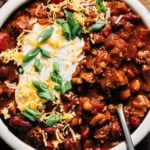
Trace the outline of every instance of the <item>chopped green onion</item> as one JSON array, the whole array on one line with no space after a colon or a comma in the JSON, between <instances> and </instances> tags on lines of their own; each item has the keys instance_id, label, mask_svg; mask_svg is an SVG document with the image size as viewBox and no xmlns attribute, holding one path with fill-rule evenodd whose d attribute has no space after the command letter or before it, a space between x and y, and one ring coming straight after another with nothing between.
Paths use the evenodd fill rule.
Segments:
<instances>
[{"instance_id":1,"label":"chopped green onion","mask_svg":"<svg viewBox=\"0 0 150 150\"><path fill-rule=\"evenodd\" d=\"M39 43L43 42L50 38L51 37L54 30L54 27L48 27L48 28L41 32L41 33L37 41Z\"/></svg>"},{"instance_id":2,"label":"chopped green onion","mask_svg":"<svg viewBox=\"0 0 150 150\"><path fill-rule=\"evenodd\" d=\"M57 24L62 25L63 24L67 22L63 19L57 19L56 22Z\"/></svg>"},{"instance_id":3,"label":"chopped green onion","mask_svg":"<svg viewBox=\"0 0 150 150\"><path fill-rule=\"evenodd\" d=\"M66 12L66 17L69 25L72 30L76 25L77 24L74 19L73 14L70 12Z\"/></svg>"},{"instance_id":4,"label":"chopped green onion","mask_svg":"<svg viewBox=\"0 0 150 150\"><path fill-rule=\"evenodd\" d=\"M59 85L55 85L54 88L56 91L61 91L61 86Z\"/></svg>"},{"instance_id":5,"label":"chopped green onion","mask_svg":"<svg viewBox=\"0 0 150 150\"><path fill-rule=\"evenodd\" d=\"M89 30L91 32L100 31L100 29L101 29L105 26L106 22L102 21L99 21L97 22L90 27Z\"/></svg>"},{"instance_id":6,"label":"chopped green onion","mask_svg":"<svg viewBox=\"0 0 150 150\"><path fill-rule=\"evenodd\" d=\"M23 61L23 63L26 63L32 60L39 54L40 50L39 48L35 48L31 50L24 56Z\"/></svg>"},{"instance_id":7,"label":"chopped green onion","mask_svg":"<svg viewBox=\"0 0 150 150\"><path fill-rule=\"evenodd\" d=\"M81 30L80 26L78 24L71 30L72 32L72 39L74 39L77 35L78 37L78 34Z\"/></svg>"},{"instance_id":8,"label":"chopped green onion","mask_svg":"<svg viewBox=\"0 0 150 150\"><path fill-rule=\"evenodd\" d=\"M23 74L24 72L24 70L22 66L19 66L18 69L19 74Z\"/></svg>"},{"instance_id":9,"label":"chopped green onion","mask_svg":"<svg viewBox=\"0 0 150 150\"><path fill-rule=\"evenodd\" d=\"M57 62L53 62L53 72L57 73L58 74L60 72L59 65Z\"/></svg>"},{"instance_id":10,"label":"chopped green onion","mask_svg":"<svg viewBox=\"0 0 150 150\"><path fill-rule=\"evenodd\" d=\"M54 73L56 72L51 72L50 75L52 81L56 83L61 84L62 82L62 77L58 74Z\"/></svg>"},{"instance_id":11,"label":"chopped green onion","mask_svg":"<svg viewBox=\"0 0 150 150\"><path fill-rule=\"evenodd\" d=\"M107 8L104 6L103 1L104 0L96 0L96 7L98 11L105 13L107 12Z\"/></svg>"},{"instance_id":12,"label":"chopped green onion","mask_svg":"<svg viewBox=\"0 0 150 150\"><path fill-rule=\"evenodd\" d=\"M63 94L71 89L72 87L71 81L67 81L67 82L63 84L61 88L62 94Z\"/></svg>"},{"instance_id":13,"label":"chopped green onion","mask_svg":"<svg viewBox=\"0 0 150 150\"><path fill-rule=\"evenodd\" d=\"M40 60L36 58L34 62L34 66L36 71L40 72L42 70L43 66L43 65L40 61Z\"/></svg>"},{"instance_id":14,"label":"chopped green onion","mask_svg":"<svg viewBox=\"0 0 150 150\"><path fill-rule=\"evenodd\" d=\"M43 49L41 49L41 52L42 56L49 58L51 57L51 53L50 52Z\"/></svg>"},{"instance_id":15,"label":"chopped green onion","mask_svg":"<svg viewBox=\"0 0 150 150\"><path fill-rule=\"evenodd\" d=\"M80 25L76 23L76 22L74 18L72 13L70 12L66 12L66 17L68 21L69 26L71 31L72 39L73 39L77 36L81 37L81 33L82 33Z\"/></svg>"},{"instance_id":16,"label":"chopped green onion","mask_svg":"<svg viewBox=\"0 0 150 150\"><path fill-rule=\"evenodd\" d=\"M37 81L33 81L32 84L40 91L45 91L46 88L47 90L47 86L46 85L42 83Z\"/></svg>"},{"instance_id":17,"label":"chopped green onion","mask_svg":"<svg viewBox=\"0 0 150 150\"><path fill-rule=\"evenodd\" d=\"M61 118L62 117L58 114L56 114L52 116L45 122L46 127L47 126L52 126L59 122Z\"/></svg>"},{"instance_id":18,"label":"chopped green onion","mask_svg":"<svg viewBox=\"0 0 150 150\"><path fill-rule=\"evenodd\" d=\"M53 97L50 91L48 90L41 92L39 90L38 95L38 96L47 100L52 101L53 99Z\"/></svg>"},{"instance_id":19,"label":"chopped green onion","mask_svg":"<svg viewBox=\"0 0 150 150\"><path fill-rule=\"evenodd\" d=\"M100 7L101 12L106 13L107 11L107 9L102 3Z\"/></svg>"},{"instance_id":20,"label":"chopped green onion","mask_svg":"<svg viewBox=\"0 0 150 150\"><path fill-rule=\"evenodd\" d=\"M70 28L68 23L64 23L62 26L62 31L64 36L66 40L70 40L71 38L71 33Z\"/></svg>"},{"instance_id":21,"label":"chopped green onion","mask_svg":"<svg viewBox=\"0 0 150 150\"><path fill-rule=\"evenodd\" d=\"M41 116L41 114L40 113L28 108L22 113L24 116L24 117L31 121L35 121L38 120Z\"/></svg>"},{"instance_id":22,"label":"chopped green onion","mask_svg":"<svg viewBox=\"0 0 150 150\"><path fill-rule=\"evenodd\" d=\"M80 39L82 38L82 32L81 27L79 31L78 33L79 34L77 34Z\"/></svg>"},{"instance_id":23,"label":"chopped green onion","mask_svg":"<svg viewBox=\"0 0 150 150\"><path fill-rule=\"evenodd\" d=\"M32 83L34 86L35 87L36 87L38 91L37 92L39 97L43 98L47 100L53 101L53 97L50 91L46 85L37 81L33 81Z\"/></svg>"}]
</instances>

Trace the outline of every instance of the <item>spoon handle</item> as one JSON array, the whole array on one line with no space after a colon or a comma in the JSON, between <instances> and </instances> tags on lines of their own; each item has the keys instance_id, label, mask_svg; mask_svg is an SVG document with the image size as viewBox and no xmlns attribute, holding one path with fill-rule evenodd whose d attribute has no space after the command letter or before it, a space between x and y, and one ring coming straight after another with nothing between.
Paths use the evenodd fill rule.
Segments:
<instances>
[{"instance_id":1,"label":"spoon handle","mask_svg":"<svg viewBox=\"0 0 150 150\"><path fill-rule=\"evenodd\" d=\"M30 0L8 0L0 9L0 28L1 28L10 15L18 8L29 1Z\"/></svg>"},{"instance_id":2,"label":"spoon handle","mask_svg":"<svg viewBox=\"0 0 150 150\"><path fill-rule=\"evenodd\" d=\"M129 150L135 150L134 147L131 137L129 130L127 126L123 111L123 105L121 104L119 104L117 108L117 110L120 120L121 124L123 129L124 135L125 136L128 149Z\"/></svg>"}]
</instances>

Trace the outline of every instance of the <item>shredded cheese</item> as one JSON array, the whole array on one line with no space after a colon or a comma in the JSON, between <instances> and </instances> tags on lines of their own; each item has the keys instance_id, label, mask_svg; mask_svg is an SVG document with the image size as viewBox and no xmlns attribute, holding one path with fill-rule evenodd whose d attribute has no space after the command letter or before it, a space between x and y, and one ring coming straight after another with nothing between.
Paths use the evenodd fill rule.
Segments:
<instances>
[{"instance_id":1,"label":"shredded cheese","mask_svg":"<svg viewBox=\"0 0 150 150\"><path fill-rule=\"evenodd\" d=\"M15 94L15 95L17 106L20 111L24 111L26 108L30 108L34 110L39 111L41 112L44 108L44 103L46 102L45 100L40 98L37 94L37 92L35 88L34 87L31 82L20 82L20 83L17 87Z\"/></svg>"},{"instance_id":2,"label":"shredded cheese","mask_svg":"<svg viewBox=\"0 0 150 150\"><path fill-rule=\"evenodd\" d=\"M9 63L11 61L15 62L14 63L14 64L21 65L22 63L23 55L24 54L17 49L19 48L15 48L10 50L8 49L7 51L3 51L0 55L0 56L2 59L3 63Z\"/></svg>"}]
</instances>

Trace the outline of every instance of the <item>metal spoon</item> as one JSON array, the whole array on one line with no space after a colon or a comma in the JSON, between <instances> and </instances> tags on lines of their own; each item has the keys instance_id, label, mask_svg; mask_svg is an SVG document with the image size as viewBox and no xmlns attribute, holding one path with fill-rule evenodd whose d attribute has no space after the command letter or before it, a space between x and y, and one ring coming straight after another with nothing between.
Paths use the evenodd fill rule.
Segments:
<instances>
[{"instance_id":1,"label":"metal spoon","mask_svg":"<svg viewBox=\"0 0 150 150\"><path fill-rule=\"evenodd\" d=\"M135 150L134 147L131 137L129 130L126 123L125 117L123 111L123 104L119 104L117 107L117 110L119 117L123 130L127 145L128 149L129 150Z\"/></svg>"},{"instance_id":2,"label":"metal spoon","mask_svg":"<svg viewBox=\"0 0 150 150\"><path fill-rule=\"evenodd\" d=\"M10 15L16 10L24 4L28 2L30 0L8 0L0 9L0 28L1 28Z\"/></svg>"}]
</instances>

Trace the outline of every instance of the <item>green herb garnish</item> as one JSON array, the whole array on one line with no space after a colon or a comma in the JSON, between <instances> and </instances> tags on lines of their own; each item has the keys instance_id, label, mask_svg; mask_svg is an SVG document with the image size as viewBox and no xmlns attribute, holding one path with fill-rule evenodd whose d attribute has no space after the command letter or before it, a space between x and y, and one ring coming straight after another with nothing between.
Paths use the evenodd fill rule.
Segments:
<instances>
[{"instance_id":1,"label":"green herb garnish","mask_svg":"<svg viewBox=\"0 0 150 150\"><path fill-rule=\"evenodd\" d=\"M104 6L103 1L104 0L96 0L96 7L98 11L105 13L107 12L107 8Z\"/></svg>"},{"instance_id":2,"label":"green herb garnish","mask_svg":"<svg viewBox=\"0 0 150 150\"><path fill-rule=\"evenodd\" d=\"M58 74L54 73L56 72L51 72L50 75L52 81L58 84L62 84L62 77Z\"/></svg>"},{"instance_id":3,"label":"green herb garnish","mask_svg":"<svg viewBox=\"0 0 150 150\"><path fill-rule=\"evenodd\" d=\"M49 57L51 57L51 53L50 52L45 50L41 48L41 53L43 57L51 58Z\"/></svg>"},{"instance_id":4,"label":"green herb garnish","mask_svg":"<svg viewBox=\"0 0 150 150\"><path fill-rule=\"evenodd\" d=\"M80 25L76 23L75 19L74 18L72 13L70 12L64 12L66 13L66 17L71 31L71 39L73 39L77 36L81 37L81 33L82 33Z\"/></svg>"},{"instance_id":5,"label":"green herb garnish","mask_svg":"<svg viewBox=\"0 0 150 150\"><path fill-rule=\"evenodd\" d=\"M37 92L38 96L47 100L53 101L53 97L50 91L47 86L43 83L37 81L33 81L32 84L35 85L33 86L37 88Z\"/></svg>"},{"instance_id":6,"label":"green herb garnish","mask_svg":"<svg viewBox=\"0 0 150 150\"><path fill-rule=\"evenodd\" d=\"M60 72L59 65L57 62L53 62L53 72L57 73L58 74Z\"/></svg>"},{"instance_id":7,"label":"green herb garnish","mask_svg":"<svg viewBox=\"0 0 150 150\"><path fill-rule=\"evenodd\" d=\"M70 90L72 87L71 81L67 81L66 83L62 84L61 88L62 94L63 94Z\"/></svg>"},{"instance_id":8,"label":"green herb garnish","mask_svg":"<svg viewBox=\"0 0 150 150\"><path fill-rule=\"evenodd\" d=\"M37 112L34 110L28 108L22 113L24 116L24 117L31 121L35 121L39 119L41 116L42 115L38 112Z\"/></svg>"},{"instance_id":9,"label":"green herb garnish","mask_svg":"<svg viewBox=\"0 0 150 150\"><path fill-rule=\"evenodd\" d=\"M23 63L26 63L32 60L39 54L40 50L40 48L35 48L31 50L24 56L23 61Z\"/></svg>"},{"instance_id":10,"label":"green herb garnish","mask_svg":"<svg viewBox=\"0 0 150 150\"><path fill-rule=\"evenodd\" d=\"M34 65L36 71L40 72L42 70L43 66L43 65L40 61L39 59L35 58Z\"/></svg>"},{"instance_id":11,"label":"green herb garnish","mask_svg":"<svg viewBox=\"0 0 150 150\"><path fill-rule=\"evenodd\" d=\"M102 21L99 21L97 22L90 27L89 30L91 32L99 31L105 26L106 22Z\"/></svg>"},{"instance_id":12,"label":"green herb garnish","mask_svg":"<svg viewBox=\"0 0 150 150\"><path fill-rule=\"evenodd\" d=\"M62 31L64 36L66 40L70 40L71 38L71 31L68 23L64 23L63 25L62 23Z\"/></svg>"},{"instance_id":13,"label":"green herb garnish","mask_svg":"<svg viewBox=\"0 0 150 150\"><path fill-rule=\"evenodd\" d=\"M46 127L47 126L52 126L59 122L61 118L62 117L58 114L56 114L52 116L45 122Z\"/></svg>"},{"instance_id":14,"label":"green herb garnish","mask_svg":"<svg viewBox=\"0 0 150 150\"><path fill-rule=\"evenodd\" d=\"M57 19L56 22L57 24L62 25L63 24L67 22L63 19Z\"/></svg>"},{"instance_id":15,"label":"green herb garnish","mask_svg":"<svg viewBox=\"0 0 150 150\"><path fill-rule=\"evenodd\" d=\"M51 37L54 30L54 27L48 27L48 28L41 32L41 34L40 34L38 39L37 40L38 43L44 42L45 41Z\"/></svg>"}]
</instances>

